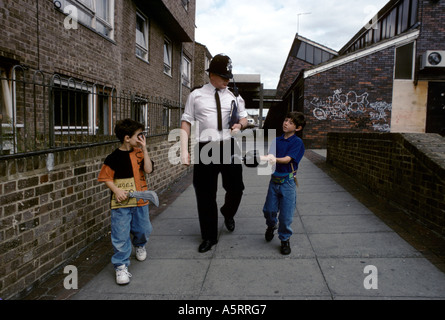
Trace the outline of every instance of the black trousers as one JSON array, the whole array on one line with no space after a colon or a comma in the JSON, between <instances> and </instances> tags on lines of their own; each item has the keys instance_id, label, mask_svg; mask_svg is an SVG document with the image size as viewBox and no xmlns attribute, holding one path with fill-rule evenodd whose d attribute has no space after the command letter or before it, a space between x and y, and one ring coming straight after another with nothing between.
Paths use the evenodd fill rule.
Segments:
<instances>
[{"instance_id":1,"label":"black trousers","mask_svg":"<svg viewBox=\"0 0 445 320\"><path fill-rule=\"evenodd\" d=\"M222 215L226 218L233 218L237 211L243 195L244 185L242 175L242 164L238 161L234 160L232 156L240 152L233 139L225 142L198 143L195 152L196 163L194 167L193 184L195 189L201 233L203 240L217 241L218 231L218 210L216 201L218 185L218 177L221 172L222 178L222 185L225 191L225 200L224 204L221 208ZM214 153L219 151L219 156Z\"/></svg>"}]
</instances>

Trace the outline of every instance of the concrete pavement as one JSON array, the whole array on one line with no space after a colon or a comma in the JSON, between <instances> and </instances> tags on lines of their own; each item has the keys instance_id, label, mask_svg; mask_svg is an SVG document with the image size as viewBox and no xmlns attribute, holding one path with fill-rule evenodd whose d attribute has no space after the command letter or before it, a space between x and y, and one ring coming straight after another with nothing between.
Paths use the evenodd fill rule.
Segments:
<instances>
[{"instance_id":1,"label":"concrete pavement","mask_svg":"<svg viewBox=\"0 0 445 320\"><path fill-rule=\"evenodd\" d=\"M376 205L362 202L306 157L300 163L297 205L293 224L294 234L291 239L292 253L288 256L281 255L279 250L280 242L276 236L271 242L265 242L264 235L266 227L262 213L269 177L256 174L258 169L244 168L245 193L236 219L236 228L233 233L227 232L220 214L220 226L219 241L210 251L202 254L197 251L201 241L194 189L191 185L159 215L152 220L153 231L147 246L148 259L143 262L137 261L133 255L129 269L132 274L131 283L125 286L116 286L114 269L110 263L70 299L76 300L93 299L147 299L228 300L349 299L445 299L445 274L429 261L419 249L412 246L372 212L371 207ZM220 181L218 196L219 207L223 204L224 194Z\"/></svg>"}]
</instances>

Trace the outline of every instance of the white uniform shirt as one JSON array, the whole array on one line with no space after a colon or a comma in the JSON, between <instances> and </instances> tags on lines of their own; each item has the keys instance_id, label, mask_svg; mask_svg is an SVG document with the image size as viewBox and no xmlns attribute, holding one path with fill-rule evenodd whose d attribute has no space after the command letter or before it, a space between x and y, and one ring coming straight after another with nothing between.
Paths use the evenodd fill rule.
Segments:
<instances>
[{"instance_id":1,"label":"white uniform shirt","mask_svg":"<svg viewBox=\"0 0 445 320\"><path fill-rule=\"evenodd\" d=\"M238 106L239 119L248 117L245 108L245 103L241 96L236 97L229 89L218 90L221 103L221 109L223 130L218 132L218 115L215 97L215 91L216 89L210 82L201 88L197 89L190 93L186 103L184 112L181 119L193 125L196 124L196 140L200 142L217 141L226 140L231 138L229 122L232 101L236 102Z\"/></svg>"}]
</instances>

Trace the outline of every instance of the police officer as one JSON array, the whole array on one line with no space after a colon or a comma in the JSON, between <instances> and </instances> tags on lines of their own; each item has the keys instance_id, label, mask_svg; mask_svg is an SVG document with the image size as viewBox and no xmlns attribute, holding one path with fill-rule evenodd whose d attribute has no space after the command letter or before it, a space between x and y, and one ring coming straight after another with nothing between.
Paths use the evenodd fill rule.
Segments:
<instances>
[{"instance_id":1,"label":"police officer","mask_svg":"<svg viewBox=\"0 0 445 320\"><path fill-rule=\"evenodd\" d=\"M235 96L228 88L229 81L233 78L231 59L222 53L213 58L208 69L210 82L200 88L193 90L188 97L183 115L181 119L181 160L184 165L190 165L190 155L188 151L188 142L191 132L192 124L196 125L196 138L193 183L196 195L201 234L203 241L199 247L199 252L206 252L217 242L218 226L218 214L216 198L219 173L221 173L223 187L226 192L224 205L220 209L225 221L226 228L232 232L235 228L234 217L240 204L244 188L242 176L242 165L233 161L233 155L239 151L237 143L232 137L237 131L242 130L247 126L247 113L245 109L244 100L239 96ZM231 115L234 105L239 119L237 123L230 124Z\"/></svg>"}]
</instances>

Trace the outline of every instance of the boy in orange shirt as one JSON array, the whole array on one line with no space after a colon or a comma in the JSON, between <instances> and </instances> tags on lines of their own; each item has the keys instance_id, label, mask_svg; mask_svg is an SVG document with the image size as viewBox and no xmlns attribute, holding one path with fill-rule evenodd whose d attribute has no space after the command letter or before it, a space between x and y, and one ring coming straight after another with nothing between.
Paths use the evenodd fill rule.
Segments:
<instances>
[{"instance_id":1,"label":"boy in orange shirt","mask_svg":"<svg viewBox=\"0 0 445 320\"><path fill-rule=\"evenodd\" d=\"M143 132L144 126L136 121L129 119L117 121L115 128L115 134L122 144L119 148L114 151L106 158L99 174L98 181L103 182L112 191L111 210L111 237L114 253L111 260L116 270L116 284L129 284L131 275L128 271L132 249L132 243L135 247L137 260L142 261L146 259L146 251L145 246L152 231L152 227L149 217L149 210L148 201L140 200L133 198L128 198L128 191L143 191L148 190L145 175L153 172L153 164L148 154L146 146L146 138ZM131 242L130 233L134 236Z\"/></svg>"}]
</instances>

